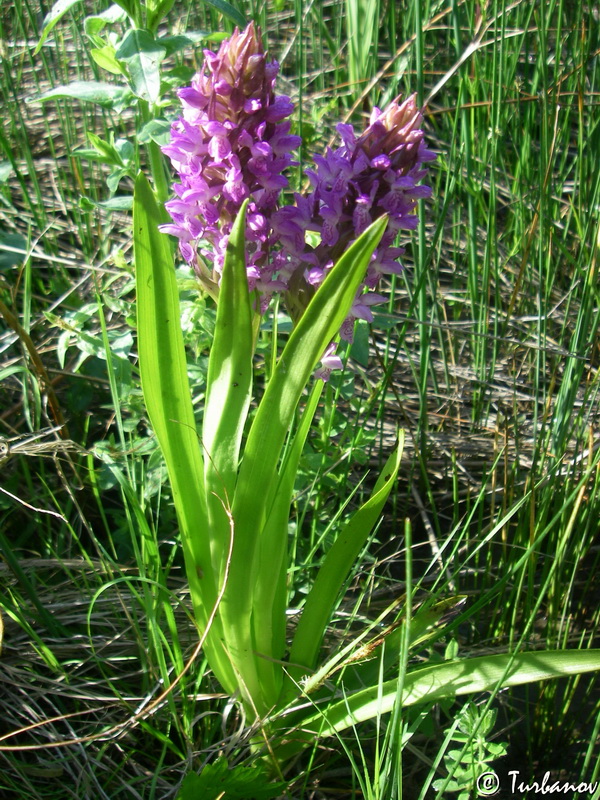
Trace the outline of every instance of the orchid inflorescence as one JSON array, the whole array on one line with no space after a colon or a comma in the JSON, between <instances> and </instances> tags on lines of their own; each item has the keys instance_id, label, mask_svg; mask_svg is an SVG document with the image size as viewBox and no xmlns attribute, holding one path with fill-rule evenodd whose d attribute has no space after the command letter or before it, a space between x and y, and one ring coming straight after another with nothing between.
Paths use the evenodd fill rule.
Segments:
<instances>
[{"instance_id":1,"label":"orchid inflorescence","mask_svg":"<svg viewBox=\"0 0 600 800\"><path fill-rule=\"evenodd\" d=\"M423 118L414 95L402 102L397 98L384 111L374 108L367 129L358 137L349 123L336 126L343 144L313 158L315 168L306 171L310 184L309 195L294 193L294 205L280 205L281 192L289 186L283 171L296 163L290 153L301 144L301 138L290 133L293 105L289 97L273 92L279 64L266 61L259 32L252 22L241 34L237 29L216 53L206 50L203 68L192 80L192 85L179 91L184 114L172 124L171 141L164 148L180 178L173 187L176 197L165 204L174 222L160 228L178 238L181 255L193 268L206 289L216 298L229 234L243 201L250 197L246 220L246 266L250 291L257 292L256 310L265 311L275 291L281 293L291 317L296 321L340 255L376 219L386 213L389 220L384 236L375 252L351 310L340 331L341 338L351 342L355 319L373 320L371 307L386 299L375 291L383 275L399 273L402 248L393 245L399 230L416 228L418 220L415 211L418 200L431 196L430 187L418 183L427 174L423 165L436 157L426 146L420 126ZM324 354L320 376L326 379L331 369L342 366L333 343Z\"/></svg>"}]
</instances>

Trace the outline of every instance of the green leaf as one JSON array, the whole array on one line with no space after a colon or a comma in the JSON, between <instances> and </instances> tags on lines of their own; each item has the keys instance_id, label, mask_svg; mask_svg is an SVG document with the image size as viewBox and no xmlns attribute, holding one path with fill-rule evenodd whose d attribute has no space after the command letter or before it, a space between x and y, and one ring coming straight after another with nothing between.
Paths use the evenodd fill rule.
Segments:
<instances>
[{"instance_id":1,"label":"green leaf","mask_svg":"<svg viewBox=\"0 0 600 800\"><path fill-rule=\"evenodd\" d=\"M99 136L91 132L88 132L88 139L96 151L103 159L104 163L111 164L117 166L123 167L124 163L120 154L113 144L104 140Z\"/></svg>"},{"instance_id":2,"label":"green leaf","mask_svg":"<svg viewBox=\"0 0 600 800\"><path fill-rule=\"evenodd\" d=\"M58 99L71 98L86 102L92 102L108 108L123 106L131 96L131 92L115 84L95 81L76 81L66 85L61 85L47 91L36 98L31 98L28 102L44 102Z\"/></svg>"},{"instance_id":3,"label":"green leaf","mask_svg":"<svg viewBox=\"0 0 600 800\"><path fill-rule=\"evenodd\" d=\"M140 12L143 7L139 0L116 0L116 4L121 8L135 24Z\"/></svg>"},{"instance_id":4,"label":"green leaf","mask_svg":"<svg viewBox=\"0 0 600 800\"><path fill-rule=\"evenodd\" d=\"M157 41L165 48L167 56L174 54L188 48L197 46L203 41L212 39L212 34L204 31L188 31L184 34L160 37Z\"/></svg>"},{"instance_id":5,"label":"green leaf","mask_svg":"<svg viewBox=\"0 0 600 800\"><path fill-rule=\"evenodd\" d=\"M344 583L380 514L397 477L404 445L404 434L401 430L397 448L387 461L377 481L370 498L356 512L340 533L325 558L308 596L296 630L290 654L290 663L303 665L310 670L314 667L325 631L334 609Z\"/></svg>"},{"instance_id":6,"label":"green leaf","mask_svg":"<svg viewBox=\"0 0 600 800\"><path fill-rule=\"evenodd\" d=\"M152 119L140 128L136 136L137 140L141 145L153 141L160 146L167 144L170 138L171 123L162 119Z\"/></svg>"},{"instance_id":7,"label":"green leaf","mask_svg":"<svg viewBox=\"0 0 600 800\"><path fill-rule=\"evenodd\" d=\"M258 536L264 525L268 511L267 494L276 480L282 446L292 424L300 397L328 343L332 340L349 311L370 260L387 224L387 217L382 217L370 226L338 261L314 296L288 341L262 399L247 439L233 502L233 517L235 524L235 542L230 566L229 579L221 607L225 626L228 630L230 654L240 672L249 667L249 661L258 659L253 641L251 619L254 588L258 582L273 580L268 560L260 564L256 558Z\"/></svg>"},{"instance_id":8,"label":"green leaf","mask_svg":"<svg viewBox=\"0 0 600 800\"><path fill-rule=\"evenodd\" d=\"M204 0L206 4L211 6L221 13L228 17L230 19L241 29L246 27L247 22L242 13L238 11L235 7L225 0Z\"/></svg>"},{"instance_id":9,"label":"green leaf","mask_svg":"<svg viewBox=\"0 0 600 800\"><path fill-rule=\"evenodd\" d=\"M110 211L128 211L132 209L133 205L133 196L129 195L121 195L105 201L100 201L94 204L98 207Z\"/></svg>"},{"instance_id":10,"label":"green leaf","mask_svg":"<svg viewBox=\"0 0 600 800\"><path fill-rule=\"evenodd\" d=\"M111 195L117 192L122 179L126 177L131 177L130 169L124 168L117 168L119 167L113 169L106 179L106 183ZM132 205L127 206L127 197L131 200L133 199L128 196L121 196L119 197L112 197L106 201L101 201L101 207L116 209L128 208ZM116 201L116 204L112 201Z\"/></svg>"},{"instance_id":11,"label":"green leaf","mask_svg":"<svg viewBox=\"0 0 600 800\"><path fill-rule=\"evenodd\" d=\"M108 24L113 24L116 22L124 21L126 18L126 14L122 8L115 3L98 15L91 15L85 18L84 23L84 30L86 34L91 37L98 35L104 28Z\"/></svg>"},{"instance_id":12,"label":"green leaf","mask_svg":"<svg viewBox=\"0 0 600 800\"><path fill-rule=\"evenodd\" d=\"M174 4L174 0L146 0L146 8L147 14L146 21L147 27L153 32L155 33L160 23L169 12Z\"/></svg>"},{"instance_id":13,"label":"green leaf","mask_svg":"<svg viewBox=\"0 0 600 800\"><path fill-rule=\"evenodd\" d=\"M92 48L90 51L92 58L99 67L115 75L124 75L125 73L123 66L121 65L116 57L116 52L113 46L107 44L100 48Z\"/></svg>"},{"instance_id":14,"label":"green leaf","mask_svg":"<svg viewBox=\"0 0 600 800\"><path fill-rule=\"evenodd\" d=\"M110 165L114 165L114 160L100 153L96 149L84 148L72 151L72 155L81 159L91 160Z\"/></svg>"},{"instance_id":15,"label":"green leaf","mask_svg":"<svg viewBox=\"0 0 600 800\"><path fill-rule=\"evenodd\" d=\"M429 666L405 674L402 698L402 706L436 702L447 698L486 691L496 691L500 689L550 679L600 670L600 650L563 650L482 656ZM397 680L392 680L349 696L342 701L333 704L323 713L314 714L302 722L303 732L312 731L312 735L329 736L369 719L391 711L397 699Z\"/></svg>"},{"instance_id":16,"label":"green leaf","mask_svg":"<svg viewBox=\"0 0 600 800\"><path fill-rule=\"evenodd\" d=\"M142 388L149 417L165 459L178 518L187 574L195 612L202 629L206 626L209 615L216 601L219 587L211 566L211 552L203 474L203 463L191 398L180 318L179 296L169 238L157 229L165 220L165 212L158 205L147 179L141 173L136 180L134 199L134 254L136 277L138 320L138 347ZM214 621L205 646L216 676L227 691L233 692L237 686L237 681L221 645L223 636L218 617Z\"/></svg>"},{"instance_id":17,"label":"green leaf","mask_svg":"<svg viewBox=\"0 0 600 800\"><path fill-rule=\"evenodd\" d=\"M6 182L15 172L14 168L10 162L6 161L0 161L0 183Z\"/></svg>"},{"instance_id":18,"label":"green leaf","mask_svg":"<svg viewBox=\"0 0 600 800\"><path fill-rule=\"evenodd\" d=\"M259 538L257 556L258 563L269 563L272 573L272 580L256 582L253 600L254 611L253 620L254 636L257 652L269 654L270 659L260 659L258 663L259 675L265 694L274 703L280 694L283 676L276 661L283 659L286 647L287 569L288 528L292 498L300 460L324 385L322 381L317 380L302 415L300 423L284 459L267 520Z\"/></svg>"},{"instance_id":19,"label":"green leaf","mask_svg":"<svg viewBox=\"0 0 600 800\"><path fill-rule=\"evenodd\" d=\"M0 230L0 270L7 270L23 263L27 252L27 241L20 233L11 233Z\"/></svg>"},{"instance_id":20,"label":"green leaf","mask_svg":"<svg viewBox=\"0 0 600 800\"><path fill-rule=\"evenodd\" d=\"M152 104L156 103L160 97L160 65L166 54L166 50L154 37L149 31L136 29L128 32L121 43L116 53L118 59L127 63L134 93L142 99Z\"/></svg>"},{"instance_id":21,"label":"green leaf","mask_svg":"<svg viewBox=\"0 0 600 800\"><path fill-rule=\"evenodd\" d=\"M237 765L230 769L225 758L221 757L211 764L207 764L199 774L191 773L185 777L176 800L234 800L268 800L281 796L288 785L284 782L272 783L260 768Z\"/></svg>"},{"instance_id":22,"label":"green leaf","mask_svg":"<svg viewBox=\"0 0 600 800\"><path fill-rule=\"evenodd\" d=\"M228 241L219 293L214 339L210 352L203 426L203 444L205 451L205 479L210 523L213 540L213 568L221 575L229 547L230 525L224 508L231 508L237 475L242 437L251 397L253 344L252 317L245 258L245 230L246 200L237 216Z\"/></svg>"},{"instance_id":23,"label":"green leaf","mask_svg":"<svg viewBox=\"0 0 600 800\"><path fill-rule=\"evenodd\" d=\"M349 691L357 690L377 683L381 676L387 676L390 670L397 667L400 649L406 638L404 623L400 623L384 634L379 633L358 648L353 644L349 645L331 656L328 661L309 681L321 680L326 680L330 674L346 666L344 677L344 684ZM455 613L455 609L464 602L466 596L452 596L420 608L411 615L408 639L408 652L412 653L421 648L428 640L439 638L449 613Z\"/></svg>"},{"instance_id":24,"label":"green leaf","mask_svg":"<svg viewBox=\"0 0 600 800\"><path fill-rule=\"evenodd\" d=\"M44 19L42 26L41 35L33 55L37 55L45 42L49 34L57 23L67 11L82 0L57 0L49 12Z\"/></svg>"},{"instance_id":25,"label":"green leaf","mask_svg":"<svg viewBox=\"0 0 600 800\"><path fill-rule=\"evenodd\" d=\"M90 15L84 19L84 29L85 33L92 43L98 48L102 49L105 45L115 43L111 40L116 39L116 34L109 34L106 40L100 35L107 25L126 20L127 16L123 9L116 4L111 6L103 12L98 15Z\"/></svg>"},{"instance_id":26,"label":"green leaf","mask_svg":"<svg viewBox=\"0 0 600 800\"><path fill-rule=\"evenodd\" d=\"M354 340L350 349L350 357L359 363L362 367L367 368L369 363L370 350L369 343L369 339L370 325L364 320L358 320L354 332Z\"/></svg>"}]
</instances>

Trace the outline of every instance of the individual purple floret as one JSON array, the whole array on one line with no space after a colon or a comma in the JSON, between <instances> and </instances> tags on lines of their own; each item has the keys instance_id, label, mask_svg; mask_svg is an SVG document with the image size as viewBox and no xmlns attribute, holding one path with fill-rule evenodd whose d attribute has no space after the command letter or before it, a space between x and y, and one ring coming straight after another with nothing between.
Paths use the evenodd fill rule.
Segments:
<instances>
[{"instance_id":1,"label":"individual purple floret","mask_svg":"<svg viewBox=\"0 0 600 800\"><path fill-rule=\"evenodd\" d=\"M335 262L355 239L377 218L386 212L389 216L389 222L380 244L372 258L362 287L340 332L342 338L352 342L354 321L358 319L373 320L371 306L385 300L374 291L383 275L401 272L399 259L404 250L392 245L399 230L416 228L418 220L415 211L418 199L431 196L431 189L418 183L426 173L423 164L436 158L435 154L427 149L420 125L423 119L414 95L400 104L399 97L383 111L374 108L367 129L357 138L351 125L341 124L336 127L343 143L339 148L314 157L315 170L306 170L312 189L307 197L295 194L296 205L281 208L273 217L274 228L283 249L279 264L280 274L288 283L286 301L291 315L295 320L302 314L310 298ZM327 357L330 361L334 351L328 350Z\"/></svg>"},{"instance_id":2,"label":"individual purple floret","mask_svg":"<svg viewBox=\"0 0 600 800\"><path fill-rule=\"evenodd\" d=\"M252 22L241 34L237 28L230 38L222 43L217 54L206 50L203 68L192 80L192 85L179 91L184 115L172 124L170 143L163 148L179 175L179 182L173 186L176 197L165 204L174 223L161 226L162 231L178 237L181 254L193 267L207 290L216 297L231 226L245 198L250 198L247 215L246 234L247 271L250 289L259 289L263 308L273 291L285 289L287 285L275 276L276 266L270 256L273 238L270 220L281 191L289 184L283 173L285 168L295 163L289 153L300 144L300 138L290 134L290 122L286 119L294 109L289 97L275 95L273 89L279 66L276 62L267 63L259 33Z\"/></svg>"}]
</instances>

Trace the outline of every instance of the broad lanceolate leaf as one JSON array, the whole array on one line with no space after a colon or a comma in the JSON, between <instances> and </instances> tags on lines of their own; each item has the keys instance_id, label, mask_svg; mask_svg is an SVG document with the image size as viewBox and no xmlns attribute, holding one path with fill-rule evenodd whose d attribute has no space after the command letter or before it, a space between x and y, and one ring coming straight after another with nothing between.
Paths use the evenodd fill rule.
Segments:
<instances>
[{"instance_id":1,"label":"broad lanceolate leaf","mask_svg":"<svg viewBox=\"0 0 600 800\"><path fill-rule=\"evenodd\" d=\"M60 19L67 11L82 0L57 0L44 19L40 38L34 52L34 56L38 53L45 42L49 34Z\"/></svg>"},{"instance_id":2,"label":"broad lanceolate leaf","mask_svg":"<svg viewBox=\"0 0 600 800\"><path fill-rule=\"evenodd\" d=\"M138 322L138 346L143 394L149 417L165 458L179 523L187 574L196 615L201 627L205 627L218 593L217 577L212 570L201 448L195 426L180 319L179 297L169 239L158 231L158 225L165 220L144 175L140 174L136 182L134 200L134 253L136 276ZM213 624L206 646L212 666L219 680L228 691L234 691L237 683L220 643L222 636L218 617Z\"/></svg>"},{"instance_id":3,"label":"broad lanceolate leaf","mask_svg":"<svg viewBox=\"0 0 600 800\"><path fill-rule=\"evenodd\" d=\"M362 505L340 533L324 560L316 579L308 596L296 630L290 654L290 663L301 664L311 671L314 667L325 631L347 577L379 516L393 486L398 473L404 444L404 433L401 432L397 448L387 461L368 501Z\"/></svg>"},{"instance_id":4,"label":"broad lanceolate leaf","mask_svg":"<svg viewBox=\"0 0 600 800\"><path fill-rule=\"evenodd\" d=\"M370 226L339 260L315 295L290 337L262 399L247 440L238 479L233 506L233 517L235 524L235 541L231 563L229 583L221 606L225 625L235 638L231 643L230 654L235 663L254 657L254 644L251 632L252 597L257 582L273 580L269 563L258 564L256 557L258 538L264 526L267 512L266 494L277 478L277 470L283 443L291 426L300 397L327 345L335 335L349 311L373 252L377 246L387 223L387 218L382 217Z\"/></svg>"},{"instance_id":5,"label":"broad lanceolate leaf","mask_svg":"<svg viewBox=\"0 0 600 800\"><path fill-rule=\"evenodd\" d=\"M29 102L44 102L50 100L65 98L71 98L86 102L92 102L105 107L111 108L125 104L131 96L129 89L125 89L114 84L95 81L76 81L66 85L61 85L47 91L35 98L31 98Z\"/></svg>"},{"instance_id":6,"label":"broad lanceolate leaf","mask_svg":"<svg viewBox=\"0 0 600 800\"><path fill-rule=\"evenodd\" d=\"M230 525L224 508L231 508L239 464L241 442L251 397L253 344L252 315L245 260L245 228L246 202L239 212L229 237L220 287L214 337L209 360L203 430L206 493L211 531L213 567L217 574L222 574L229 547Z\"/></svg>"},{"instance_id":7,"label":"broad lanceolate leaf","mask_svg":"<svg viewBox=\"0 0 600 800\"><path fill-rule=\"evenodd\" d=\"M116 58L127 63L130 75L133 90L136 96L153 104L157 102L160 97L160 65L166 54L166 50L154 37L150 32L143 30L132 30L127 33L116 52Z\"/></svg>"},{"instance_id":8,"label":"broad lanceolate leaf","mask_svg":"<svg viewBox=\"0 0 600 800\"><path fill-rule=\"evenodd\" d=\"M257 559L259 564L269 564L273 579L258 581L255 587L253 599L254 610L253 625L255 644L257 653L268 653L271 658L258 660L259 674L264 693L270 703L274 704L280 694L283 676L279 661L283 659L286 645L287 569L288 527L292 497L300 460L324 385L322 381L317 381L306 404L298 428L285 456L274 490L266 522L258 540Z\"/></svg>"},{"instance_id":9,"label":"broad lanceolate leaf","mask_svg":"<svg viewBox=\"0 0 600 800\"><path fill-rule=\"evenodd\" d=\"M495 691L500 689L544 680L600 670L600 650L590 650L545 651L484 656L442 663L409 672L405 675L402 698L402 706L436 702L451 697L486 691ZM332 735L356 724L392 710L397 699L397 681L392 680L349 696L327 708L325 712L311 714L310 718L303 720L302 729L323 736Z\"/></svg>"},{"instance_id":10,"label":"broad lanceolate leaf","mask_svg":"<svg viewBox=\"0 0 600 800\"><path fill-rule=\"evenodd\" d=\"M92 201L93 204L98 207L110 211L130 211L133 205L133 196L129 195L123 195L114 197L104 201L96 202ZM124 170L123 175L127 174Z\"/></svg>"}]
</instances>

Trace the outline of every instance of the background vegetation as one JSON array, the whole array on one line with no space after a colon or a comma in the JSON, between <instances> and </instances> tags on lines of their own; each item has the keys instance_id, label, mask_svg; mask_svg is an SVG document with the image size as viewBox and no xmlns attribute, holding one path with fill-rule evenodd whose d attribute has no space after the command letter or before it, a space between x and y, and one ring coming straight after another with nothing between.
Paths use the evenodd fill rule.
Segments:
<instances>
[{"instance_id":1,"label":"background vegetation","mask_svg":"<svg viewBox=\"0 0 600 800\"><path fill-rule=\"evenodd\" d=\"M428 174L434 198L421 209L422 225L407 248L406 271L391 287L388 312L378 314L372 331L360 328L346 371L329 383L317 431L304 458L290 540L294 558L292 608L300 605L321 556L335 534L335 515L351 493L356 504L393 444L397 423L408 431L401 481L330 629L333 649L405 592L408 564L415 604L432 595L448 601L448 616L420 655L423 660L518 649L599 646L598 520L600 516L598 213L600 203L597 8L577 2L436 2L361 0L240 2L234 8L261 24L272 56L281 62L281 88L297 102L295 129L304 136L303 161L326 147L340 118L361 125L371 107L414 91L428 108L425 124L428 142L440 155ZM103 105L61 98L39 103L39 94L77 79L117 80L94 61L84 16L105 10L106 4L73 5L34 55L47 5L20 0L0 11L1 128L0 135L0 342L0 551L0 605L5 630L0 661L2 796L36 798L175 798L183 776L224 754L230 762L249 766L243 722L204 672L201 653L170 696L156 700L193 653L197 637L189 618L176 526L159 452L145 420L137 366L129 198L137 167L148 169L143 144L159 132L141 110L116 97ZM600 717L597 678L585 676L440 707L389 725L386 718L312 750L286 774L291 798L472 796L474 770L492 761L497 772L592 781L598 777ZM205 40L190 33L231 31L233 23L210 6L174 4L163 32L188 35L190 41L163 64L163 80L179 86L200 63ZM215 314L181 270L185 333L196 408L201 415L206 362ZM244 790L227 789L226 797L270 797L242 771ZM165 120L177 113L177 99L166 91ZM267 371L272 332L265 323L263 352ZM411 522L412 547L406 548L405 519ZM301 166L292 182L302 186Z\"/></svg>"}]
</instances>

